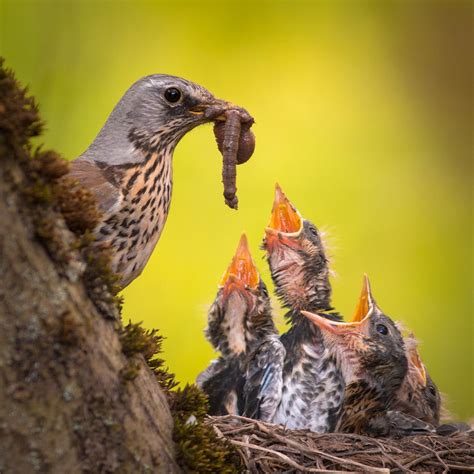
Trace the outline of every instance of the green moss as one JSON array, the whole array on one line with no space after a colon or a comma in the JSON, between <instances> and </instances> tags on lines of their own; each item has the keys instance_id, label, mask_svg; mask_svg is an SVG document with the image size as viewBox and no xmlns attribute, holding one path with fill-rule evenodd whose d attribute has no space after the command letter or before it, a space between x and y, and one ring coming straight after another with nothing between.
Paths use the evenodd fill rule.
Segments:
<instances>
[{"instance_id":1,"label":"green moss","mask_svg":"<svg viewBox=\"0 0 474 474\"><path fill-rule=\"evenodd\" d=\"M69 346L76 345L81 341L80 331L82 324L78 317L73 312L67 311L62 314L59 321L57 339L59 343Z\"/></svg>"},{"instance_id":2,"label":"green moss","mask_svg":"<svg viewBox=\"0 0 474 474\"><path fill-rule=\"evenodd\" d=\"M153 374L167 395L169 395L171 390L177 385L174 375L169 372L165 365L164 360L158 357L162 350L162 343L164 339L155 329L148 330L142 327L142 323L134 323L130 322L120 330L120 340L122 344L122 351L127 357L132 358L138 355L142 355Z\"/></svg>"},{"instance_id":3,"label":"green moss","mask_svg":"<svg viewBox=\"0 0 474 474\"><path fill-rule=\"evenodd\" d=\"M208 412L208 400L206 394L195 385L186 385L183 389L179 389L176 391L172 401L171 407L175 414L175 420L185 423L188 420L190 416L194 416L199 422L203 421Z\"/></svg>"},{"instance_id":4,"label":"green moss","mask_svg":"<svg viewBox=\"0 0 474 474\"><path fill-rule=\"evenodd\" d=\"M60 211L64 218L69 229L77 235L81 236L88 232L92 232L100 220L100 213L97 208L96 200L90 191L78 185L77 181L67 177L58 182L54 187L54 193L55 201Z\"/></svg>"},{"instance_id":5,"label":"green moss","mask_svg":"<svg viewBox=\"0 0 474 474\"><path fill-rule=\"evenodd\" d=\"M120 378L123 383L128 383L126 382L132 381L137 377L140 370L140 365L138 362L129 360L126 364L120 371Z\"/></svg>"},{"instance_id":6,"label":"green moss","mask_svg":"<svg viewBox=\"0 0 474 474\"><path fill-rule=\"evenodd\" d=\"M175 422L173 436L177 451L177 460L180 466L185 472L200 473L234 473L239 472L240 468L239 456L229 442L218 437L211 426L207 425L203 422L208 410L208 401L204 393L194 385L188 385L182 389L179 389L173 394L171 408Z\"/></svg>"},{"instance_id":7,"label":"green moss","mask_svg":"<svg viewBox=\"0 0 474 474\"><path fill-rule=\"evenodd\" d=\"M102 249L94 245L89 245L83 249L83 253L87 266L84 275L84 282L89 295L99 309L104 310L106 314L109 308L114 308L116 312L120 312L122 300L116 296L120 288L118 284L119 276L111 270L111 251L108 249Z\"/></svg>"},{"instance_id":8,"label":"green moss","mask_svg":"<svg viewBox=\"0 0 474 474\"><path fill-rule=\"evenodd\" d=\"M208 403L206 395L194 385L189 385L182 389L171 391L177 384L173 374L169 373L162 359L158 357L162 349L163 338L156 329L147 330L139 323L130 322L120 330L120 338L122 345L122 352L130 359L121 372L122 380L126 381L133 380L137 374L137 366L134 360L137 355L142 355L168 397L175 425L174 426L173 438L176 444L178 464L187 472L206 473L233 473L238 472L239 458L234 449L228 442L217 437L213 429L203 422L208 410Z\"/></svg>"},{"instance_id":9,"label":"green moss","mask_svg":"<svg viewBox=\"0 0 474 474\"><path fill-rule=\"evenodd\" d=\"M12 71L4 67L4 59L0 57L0 129L3 142L7 142L16 152L22 147L28 147L30 138L40 135L43 129L43 124L39 116L37 105L33 97L27 95L27 89L22 87L16 79Z\"/></svg>"},{"instance_id":10,"label":"green moss","mask_svg":"<svg viewBox=\"0 0 474 474\"><path fill-rule=\"evenodd\" d=\"M42 151L41 146L35 150L31 164L31 168L35 170L46 182L54 182L68 173L71 165L57 153L55 151L51 150Z\"/></svg>"},{"instance_id":11,"label":"green moss","mask_svg":"<svg viewBox=\"0 0 474 474\"><path fill-rule=\"evenodd\" d=\"M53 198L51 187L46 184L40 180L36 180L34 184L27 186L23 189L23 194L27 197L30 202L38 204L52 204Z\"/></svg>"},{"instance_id":12,"label":"green moss","mask_svg":"<svg viewBox=\"0 0 474 474\"><path fill-rule=\"evenodd\" d=\"M58 230L56 221L49 215L40 212L38 215L33 218L36 235L46 248L49 254L57 263L64 264L68 264L71 255L70 248L64 241L62 235Z\"/></svg>"}]
</instances>

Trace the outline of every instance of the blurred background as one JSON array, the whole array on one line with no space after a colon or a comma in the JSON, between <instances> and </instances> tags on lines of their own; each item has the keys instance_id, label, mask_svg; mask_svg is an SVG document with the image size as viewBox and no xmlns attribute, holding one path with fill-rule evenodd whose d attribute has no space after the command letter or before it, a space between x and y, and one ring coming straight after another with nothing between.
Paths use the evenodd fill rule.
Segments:
<instances>
[{"instance_id":1,"label":"blurred background","mask_svg":"<svg viewBox=\"0 0 474 474\"><path fill-rule=\"evenodd\" d=\"M333 270L334 304L343 314L350 315L355 307L364 271L369 274L377 301L385 311L411 328L422 342L421 355L455 415L464 419L474 416L473 400L472 117L472 7L470 2L399 1L243 2L36 1L2 0L0 9L0 52L39 101L42 116L47 122L44 144L72 160L87 148L126 89L139 77L158 72L183 76L209 88L215 95L245 106L256 118L257 149L252 159L238 169L239 212L232 211L224 205L220 180L221 164L211 127L202 127L186 136L175 151L173 201L165 231L143 275L125 290L124 318L159 328L166 337L164 357L181 382L191 382L214 355L203 335L208 307L214 298L218 281L230 260L242 231L247 231L255 258L268 285L271 281L259 247L270 213L276 180L303 215L327 231ZM282 313L275 300L275 312L284 330Z\"/></svg>"}]
</instances>

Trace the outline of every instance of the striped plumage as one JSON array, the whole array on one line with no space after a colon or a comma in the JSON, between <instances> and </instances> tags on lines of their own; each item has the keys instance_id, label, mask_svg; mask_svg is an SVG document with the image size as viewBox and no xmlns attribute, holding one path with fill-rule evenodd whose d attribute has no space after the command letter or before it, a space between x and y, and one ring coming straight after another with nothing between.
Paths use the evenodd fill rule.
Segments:
<instances>
[{"instance_id":1,"label":"striped plumage","mask_svg":"<svg viewBox=\"0 0 474 474\"><path fill-rule=\"evenodd\" d=\"M316 314L303 311L303 314L321 330L325 345L331 355L337 361L337 365L344 378L345 388L343 407L337 426L338 431L375 436L401 436L411 434L432 432L432 427L418 419L393 407L392 403L403 383L408 370L408 363L404 341L398 327L376 304L371 292L369 282L366 276L363 289L353 321L349 323L333 322Z\"/></svg>"},{"instance_id":2,"label":"striped plumage","mask_svg":"<svg viewBox=\"0 0 474 474\"><path fill-rule=\"evenodd\" d=\"M329 266L319 230L310 222L303 218L277 185L270 224L267 228L264 244L277 295L288 310L286 317L292 326L280 339L286 351L286 356L283 371L283 385L282 396L273 422L295 429L310 429L316 432L328 432L334 428L341 408L344 390L344 385L342 377L336 366L334 359L328 357L319 329L304 318L299 311L303 310L320 311L329 319L341 320L337 313L326 312L331 310L331 286L329 280Z\"/></svg>"},{"instance_id":3,"label":"striped plumage","mask_svg":"<svg viewBox=\"0 0 474 474\"><path fill-rule=\"evenodd\" d=\"M120 287L125 287L141 273L161 235L169 211L172 191L172 158L175 147L183 136L190 130L215 118L212 114L230 107L228 103L214 98L210 92L198 85L180 78L166 75L152 75L141 79L131 86L113 110L99 134L86 151L72 163L70 175L94 193L103 216L95 230L96 239L99 245L107 246L112 249L112 269L121 276Z\"/></svg>"},{"instance_id":4,"label":"striped plumage","mask_svg":"<svg viewBox=\"0 0 474 474\"><path fill-rule=\"evenodd\" d=\"M323 433L332 431L336 425L342 405L344 389L344 381L337 368L335 360L330 357L323 343L320 332L310 324L302 319L294 323L291 329L280 337L287 354L283 370L283 387L281 400L274 419L275 423L281 424L293 429L309 429L314 432Z\"/></svg>"}]
</instances>

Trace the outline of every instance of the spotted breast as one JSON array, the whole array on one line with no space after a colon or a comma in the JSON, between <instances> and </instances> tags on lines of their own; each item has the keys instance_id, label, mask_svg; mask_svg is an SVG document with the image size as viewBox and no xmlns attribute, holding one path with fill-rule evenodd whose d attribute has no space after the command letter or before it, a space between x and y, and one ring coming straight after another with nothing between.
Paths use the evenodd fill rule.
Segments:
<instances>
[{"instance_id":1,"label":"spotted breast","mask_svg":"<svg viewBox=\"0 0 474 474\"><path fill-rule=\"evenodd\" d=\"M106 218L98 228L98 241L109 243L116 250L115 261L115 271L123 276L123 285L127 285L139 275L150 257L153 250L159 239L165 224L171 202L172 178L171 153L149 153L143 163L129 168L123 171L120 188L121 194L121 202L117 212Z\"/></svg>"}]
</instances>

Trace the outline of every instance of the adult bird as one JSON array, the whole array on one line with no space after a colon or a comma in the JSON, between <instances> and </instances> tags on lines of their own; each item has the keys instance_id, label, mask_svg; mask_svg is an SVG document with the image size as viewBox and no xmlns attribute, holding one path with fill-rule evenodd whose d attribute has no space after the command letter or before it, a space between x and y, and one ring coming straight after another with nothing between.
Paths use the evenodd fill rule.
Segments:
<instances>
[{"instance_id":1,"label":"adult bird","mask_svg":"<svg viewBox=\"0 0 474 474\"><path fill-rule=\"evenodd\" d=\"M140 275L160 237L169 212L172 189L172 158L175 147L184 135L195 127L208 122L218 120L225 111L238 108L225 101L217 99L203 87L181 78L167 75L156 74L142 78L132 85L114 108L100 132L85 152L72 162L70 175L91 191L97 200L102 216L94 232L98 244L112 248L112 270L120 276L119 286L124 288Z\"/></svg>"},{"instance_id":2,"label":"adult bird","mask_svg":"<svg viewBox=\"0 0 474 474\"><path fill-rule=\"evenodd\" d=\"M362 291L353 321L349 323L329 320L315 313L303 311L303 314L321 330L325 345L328 349L331 357L336 360L338 369L342 372L345 384L344 401L341 414L337 424L337 431L347 432L375 436L399 436L408 434L432 432L432 427L409 415L396 410L390 410L391 402L402 384L409 368L403 338L396 324L377 305L371 292L369 280L365 277Z\"/></svg>"},{"instance_id":3,"label":"adult bird","mask_svg":"<svg viewBox=\"0 0 474 474\"><path fill-rule=\"evenodd\" d=\"M344 389L343 379L333 359L329 358L319 329L303 316L300 311L304 310L325 312L325 317L340 321L340 316L336 313L331 312L331 286L329 280L329 266L321 236L316 226L302 217L277 184L269 226L265 230L264 246L275 287L275 292L289 312L285 316L292 326L280 339L286 351L283 373L283 387L281 400L273 421L293 429L309 429L316 432L328 432L334 429L342 404Z\"/></svg>"},{"instance_id":4,"label":"adult bird","mask_svg":"<svg viewBox=\"0 0 474 474\"><path fill-rule=\"evenodd\" d=\"M273 322L269 296L265 285L252 259L248 246L246 236L242 235L236 252L221 281L218 292L208 314L207 338L220 355L212 364L197 377L197 384L209 396L210 414L214 415L235 414L244 414L269 421L272 417L281 392L281 369L285 352L278 338L278 334ZM266 380L261 384L256 382L254 368L264 364L268 369L265 374Z\"/></svg>"}]
</instances>

